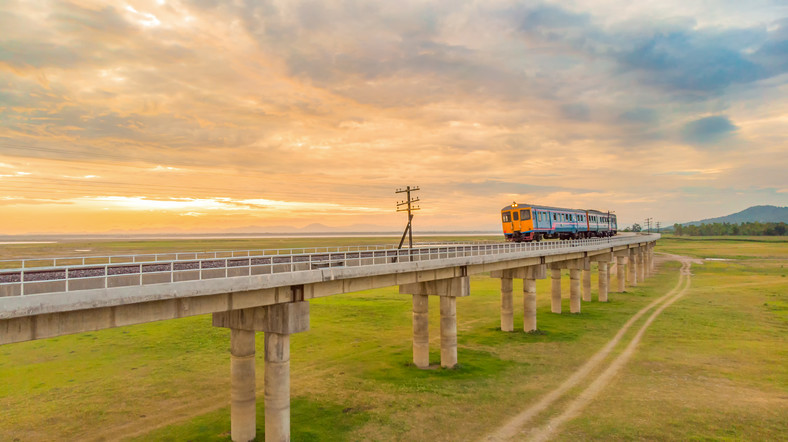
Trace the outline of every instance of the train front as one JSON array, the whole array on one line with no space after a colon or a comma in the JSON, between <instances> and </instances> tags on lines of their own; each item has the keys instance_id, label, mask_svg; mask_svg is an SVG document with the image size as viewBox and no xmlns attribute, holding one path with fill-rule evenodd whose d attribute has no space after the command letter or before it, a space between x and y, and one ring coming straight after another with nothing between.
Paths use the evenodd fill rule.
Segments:
<instances>
[{"instance_id":1,"label":"train front","mask_svg":"<svg viewBox=\"0 0 788 442\"><path fill-rule=\"evenodd\" d=\"M508 205L501 209L502 228L506 241L512 241L517 242L533 240L533 229L531 213L531 208L524 205L518 205L515 201L510 205Z\"/></svg>"}]
</instances>

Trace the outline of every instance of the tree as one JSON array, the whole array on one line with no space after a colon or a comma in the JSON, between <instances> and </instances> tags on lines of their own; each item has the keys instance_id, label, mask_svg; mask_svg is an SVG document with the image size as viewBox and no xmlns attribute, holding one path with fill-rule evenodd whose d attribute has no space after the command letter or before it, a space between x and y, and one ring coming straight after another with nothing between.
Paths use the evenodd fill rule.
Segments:
<instances>
[{"instance_id":1,"label":"tree","mask_svg":"<svg viewBox=\"0 0 788 442\"><path fill-rule=\"evenodd\" d=\"M631 231L635 232L639 232L642 230L641 226L637 223L636 223L632 225L631 230Z\"/></svg>"}]
</instances>

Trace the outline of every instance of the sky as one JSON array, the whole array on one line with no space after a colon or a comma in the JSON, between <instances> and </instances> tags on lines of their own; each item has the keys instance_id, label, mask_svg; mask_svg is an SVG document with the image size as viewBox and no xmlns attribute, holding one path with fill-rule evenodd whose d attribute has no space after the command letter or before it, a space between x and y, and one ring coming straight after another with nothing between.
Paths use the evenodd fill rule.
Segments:
<instances>
[{"instance_id":1,"label":"sky","mask_svg":"<svg viewBox=\"0 0 788 442\"><path fill-rule=\"evenodd\" d=\"M399 230L406 224L406 214L396 212L398 187L420 186L414 230L500 230L500 208L512 202L615 211L622 226L652 218L664 225L725 215L759 204L788 205L788 3L783 0L629 1L600 0L526 1L322 1L182 0L72 1L2 0L0 12L0 234L140 232L200 232L294 230L316 223L335 228Z\"/></svg>"}]
</instances>

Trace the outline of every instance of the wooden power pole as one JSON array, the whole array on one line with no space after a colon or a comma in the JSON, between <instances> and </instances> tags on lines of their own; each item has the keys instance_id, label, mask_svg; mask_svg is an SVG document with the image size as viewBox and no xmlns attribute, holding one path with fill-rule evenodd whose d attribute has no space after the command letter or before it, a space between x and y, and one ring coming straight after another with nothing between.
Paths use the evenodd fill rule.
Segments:
<instances>
[{"instance_id":1,"label":"wooden power pole","mask_svg":"<svg viewBox=\"0 0 788 442\"><path fill-rule=\"evenodd\" d=\"M409 237L409 254L412 253L413 244L412 237L412 226L413 212L420 209L419 207L413 204L420 201L417 196L414 200L410 194L420 190L418 186L414 187L408 186L404 189L396 189L395 194L406 193L406 200L397 203L397 212L403 212L407 211L408 215L408 222L398 247L398 250L402 248L406 235Z\"/></svg>"}]
</instances>

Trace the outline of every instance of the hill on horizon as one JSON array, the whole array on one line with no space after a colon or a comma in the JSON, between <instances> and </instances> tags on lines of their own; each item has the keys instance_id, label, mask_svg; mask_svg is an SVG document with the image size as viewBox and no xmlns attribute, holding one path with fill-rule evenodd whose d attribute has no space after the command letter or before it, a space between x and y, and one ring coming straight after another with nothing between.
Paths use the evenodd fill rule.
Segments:
<instances>
[{"instance_id":1,"label":"hill on horizon","mask_svg":"<svg viewBox=\"0 0 788 442\"><path fill-rule=\"evenodd\" d=\"M682 223L683 226L709 224L718 223L724 223L739 224L749 222L760 222L764 223L769 222L779 223L781 222L788 223L788 207L781 207L770 205L753 206L739 212L725 216L684 223Z\"/></svg>"}]
</instances>

